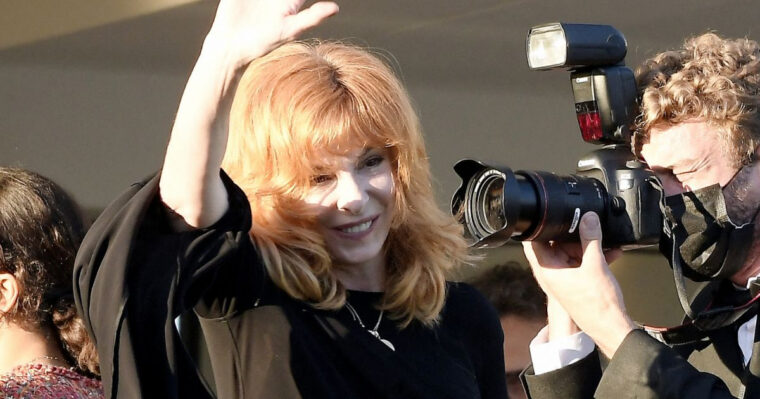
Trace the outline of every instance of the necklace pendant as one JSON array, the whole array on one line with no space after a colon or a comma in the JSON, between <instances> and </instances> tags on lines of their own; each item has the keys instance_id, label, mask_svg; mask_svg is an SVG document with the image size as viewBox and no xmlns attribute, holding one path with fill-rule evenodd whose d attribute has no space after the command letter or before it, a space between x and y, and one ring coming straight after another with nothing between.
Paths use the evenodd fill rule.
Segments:
<instances>
[{"instance_id":1,"label":"necklace pendant","mask_svg":"<svg viewBox=\"0 0 760 399\"><path fill-rule=\"evenodd\" d=\"M373 329L368 329L364 324L358 314L358 313L348 301L346 301L345 305L354 320L364 329L390 349L395 352L395 347L389 340L381 338L380 334L377 330L379 327L384 313L381 309L381 311L376 324Z\"/></svg>"},{"instance_id":2,"label":"necklace pendant","mask_svg":"<svg viewBox=\"0 0 760 399\"><path fill-rule=\"evenodd\" d=\"M378 339L390 349L395 352L395 348L393 344L389 341L385 339L379 338L378 336Z\"/></svg>"},{"instance_id":3,"label":"necklace pendant","mask_svg":"<svg viewBox=\"0 0 760 399\"><path fill-rule=\"evenodd\" d=\"M395 351L395 346L388 340L381 337L378 331L374 330L367 330L368 332L393 351Z\"/></svg>"}]
</instances>

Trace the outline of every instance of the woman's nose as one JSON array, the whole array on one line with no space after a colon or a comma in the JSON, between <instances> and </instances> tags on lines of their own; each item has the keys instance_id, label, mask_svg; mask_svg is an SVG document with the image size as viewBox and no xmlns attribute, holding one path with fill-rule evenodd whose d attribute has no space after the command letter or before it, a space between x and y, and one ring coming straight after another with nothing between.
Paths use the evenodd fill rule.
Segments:
<instances>
[{"instance_id":1,"label":"woman's nose","mask_svg":"<svg viewBox=\"0 0 760 399\"><path fill-rule=\"evenodd\" d=\"M361 181L360 181L352 174L346 174L344 175L339 175L338 178L336 190L336 204L338 209L353 214L360 214L368 199L368 195Z\"/></svg>"}]
</instances>

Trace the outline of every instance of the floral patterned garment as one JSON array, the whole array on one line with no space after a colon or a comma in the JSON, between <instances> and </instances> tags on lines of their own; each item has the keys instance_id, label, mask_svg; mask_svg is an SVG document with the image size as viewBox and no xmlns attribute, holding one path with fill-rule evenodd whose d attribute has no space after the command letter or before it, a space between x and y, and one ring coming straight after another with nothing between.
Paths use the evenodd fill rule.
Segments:
<instances>
[{"instance_id":1,"label":"floral patterned garment","mask_svg":"<svg viewBox=\"0 0 760 399\"><path fill-rule=\"evenodd\" d=\"M28 364L19 366L7 373L0 375L0 399L18 399L22 398L49 399L65 399L104 398L102 385L99 380L87 377L77 372L72 368L66 368L55 366L39 364Z\"/></svg>"}]
</instances>

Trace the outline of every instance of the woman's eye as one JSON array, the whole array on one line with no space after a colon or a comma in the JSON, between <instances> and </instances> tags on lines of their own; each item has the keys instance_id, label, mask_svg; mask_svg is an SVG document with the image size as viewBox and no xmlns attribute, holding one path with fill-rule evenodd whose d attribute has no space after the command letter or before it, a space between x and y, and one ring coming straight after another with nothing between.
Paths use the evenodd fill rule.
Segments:
<instances>
[{"instance_id":1,"label":"woman's eye","mask_svg":"<svg viewBox=\"0 0 760 399\"><path fill-rule=\"evenodd\" d=\"M320 174L322 175L316 175L312 177L312 183L319 185L327 183L331 181L333 176L325 174Z\"/></svg>"},{"instance_id":2,"label":"woman's eye","mask_svg":"<svg viewBox=\"0 0 760 399\"><path fill-rule=\"evenodd\" d=\"M372 167L380 165L384 160L385 159L381 156L374 156L367 159L364 164L365 167Z\"/></svg>"}]
</instances>

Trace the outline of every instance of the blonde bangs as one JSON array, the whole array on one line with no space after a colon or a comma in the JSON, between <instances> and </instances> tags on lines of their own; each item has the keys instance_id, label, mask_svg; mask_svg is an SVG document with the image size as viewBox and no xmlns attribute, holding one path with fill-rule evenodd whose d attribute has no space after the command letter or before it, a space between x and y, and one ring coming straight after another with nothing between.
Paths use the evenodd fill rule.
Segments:
<instances>
[{"instance_id":1,"label":"blonde bangs","mask_svg":"<svg viewBox=\"0 0 760 399\"><path fill-rule=\"evenodd\" d=\"M398 146L400 142L397 132L405 127L396 119L383 117L389 113L398 112L398 110L382 109L388 103L368 104L366 100L374 100L379 97L371 92L361 99L349 88L342 91L340 96L320 99L312 104L301 103L301 107L296 111L297 117L292 126L296 151L308 164L300 171L304 176L323 165L323 159L335 156L342 156L358 148L393 148Z\"/></svg>"}]
</instances>

